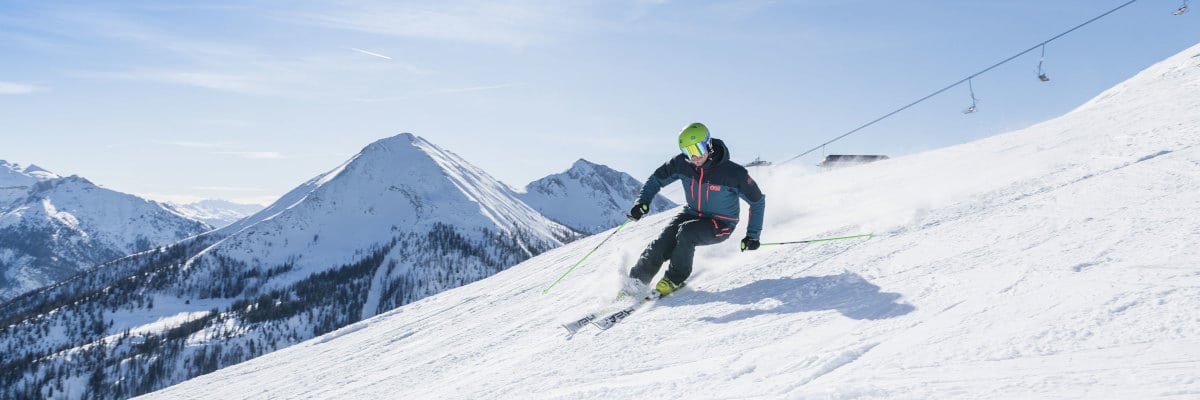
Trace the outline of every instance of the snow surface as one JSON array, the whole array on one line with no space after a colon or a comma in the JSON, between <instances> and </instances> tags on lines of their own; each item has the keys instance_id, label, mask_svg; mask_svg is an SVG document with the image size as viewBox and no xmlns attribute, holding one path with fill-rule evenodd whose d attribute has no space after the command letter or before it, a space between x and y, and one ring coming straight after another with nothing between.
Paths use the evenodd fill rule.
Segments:
<instances>
[{"instance_id":1,"label":"snow surface","mask_svg":"<svg viewBox=\"0 0 1200 400\"><path fill-rule=\"evenodd\" d=\"M778 166L755 174L768 197L764 241L782 241L874 232L875 238L765 248L740 254L735 240L700 249L690 289L649 306L607 332L590 327L569 339L559 325L604 303L615 292L617 278L670 218L669 212L629 225L548 295L541 290L608 235L603 233L550 251L482 281L442 293L289 348L153 393L148 398L681 398L1199 398L1200 389L1200 218L1200 45L1145 70L1067 115L1026 129L936 151L818 174Z\"/></svg>"}]
</instances>

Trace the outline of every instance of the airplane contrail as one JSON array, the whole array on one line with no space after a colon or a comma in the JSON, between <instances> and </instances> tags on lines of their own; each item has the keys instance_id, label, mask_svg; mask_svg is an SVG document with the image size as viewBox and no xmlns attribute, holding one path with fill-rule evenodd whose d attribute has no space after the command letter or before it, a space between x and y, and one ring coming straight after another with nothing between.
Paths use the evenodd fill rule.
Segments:
<instances>
[{"instance_id":1,"label":"airplane contrail","mask_svg":"<svg viewBox=\"0 0 1200 400\"><path fill-rule=\"evenodd\" d=\"M390 60L392 60L392 58L381 54L368 51L356 48L351 48L348 49L367 55L385 59Z\"/></svg>"}]
</instances>

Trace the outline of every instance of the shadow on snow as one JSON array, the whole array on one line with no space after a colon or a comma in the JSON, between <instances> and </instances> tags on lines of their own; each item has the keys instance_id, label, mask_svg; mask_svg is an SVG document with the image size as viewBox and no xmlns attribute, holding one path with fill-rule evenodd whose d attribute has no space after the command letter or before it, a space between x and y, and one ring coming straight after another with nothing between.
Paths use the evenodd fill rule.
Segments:
<instances>
[{"instance_id":1,"label":"shadow on snow","mask_svg":"<svg viewBox=\"0 0 1200 400\"><path fill-rule=\"evenodd\" d=\"M771 314L784 314L825 310L836 310L846 317L859 320L875 320L891 318L907 314L916 309L911 305L896 302L902 295L895 293L881 292L880 287L869 282L857 274L847 272L842 274L828 276L772 279L757 281L741 287L719 292L695 291L679 298L679 305L686 305L722 302L731 304L754 305L766 299L775 299L779 303L773 307L744 309L719 317L705 317L700 320L715 323L726 323Z\"/></svg>"}]
</instances>

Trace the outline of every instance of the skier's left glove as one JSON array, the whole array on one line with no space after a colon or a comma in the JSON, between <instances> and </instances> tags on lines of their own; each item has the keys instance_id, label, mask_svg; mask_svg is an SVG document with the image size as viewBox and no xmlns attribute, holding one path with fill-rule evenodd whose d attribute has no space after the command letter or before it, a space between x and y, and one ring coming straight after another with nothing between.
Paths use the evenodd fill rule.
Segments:
<instances>
[{"instance_id":1,"label":"skier's left glove","mask_svg":"<svg viewBox=\"0 0 1200 400\"><path fill-rule=\"evenodd\" d=\"M741 241L740 245L741 251L752 250L757 250L760 246L760 242L758 239L754 239L749 237L744 237Z\"/></svg>"},{"instance_id":2,"label":"skier's left glove","mask_svg":"<svg viewBox=\"0 0 1200 400\"><path fill-rule=\"evenodd\" d=\"M637 221L649 211L649 205L642 203L635 203L633 207L632 207L628 216L631 220Z\"/></svg>"}]
</instances>

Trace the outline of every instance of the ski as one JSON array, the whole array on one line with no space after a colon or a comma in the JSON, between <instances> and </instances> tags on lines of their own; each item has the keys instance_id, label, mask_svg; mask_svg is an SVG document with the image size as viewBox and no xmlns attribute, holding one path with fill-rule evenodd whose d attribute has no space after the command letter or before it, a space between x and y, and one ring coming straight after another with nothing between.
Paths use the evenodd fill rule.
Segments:
<instances>
[{"instance_id":1,"label":"ski","mask_svg":"<svg viewBox=\"0 0 1200 400\"><path fill-rule=\"evenodd\" d=\"M568 335L573 335L593 321L597 319L600 315L597 311L592 313L588 314L581 318L572 322L562 324L563 328L564 328L568 331Z\"/></svg>"},{"instance_id":2,"label":"ski","mask_svg":"<svg viewBox=\"0 0 1200 400\"><path fill-rule=\"evenodd\" d=\"M602 319L595 320L591 323L602 330L606 330L610 328L636 311L642 304L637 304L632 306L631 306L612 314ZM642 302L644 303L649 301L649 297Z\"/></svg>"},{"instance_id":3,"label":"ski","mask_svg":"<svg viewBox=\"0 0 1200 400\"><path fill-rule=\"evenodd\" d=\"M614 304L589 313L573 321L561 324L562 327L567 330L568 338L573 336L589 324L595 325L602 330L606 330L627 317L633 313L648 302L656 300L662 297L657 290L653 290L640 301L636 301L632 304L613 313L607 315L602 318L600 317L607 311L620 304ZM676 291L684 288L682 284Z\"/></svg>"},{"instance_id":4,"label":"ski","mask_svg":"<svg viewBox=\"0 0 1200 400\"><path fill-rule=\"evenodd\" d=\"M654 290L639 302L607 316L605 318L592 321L592 324L602 330L606 330L623 320L647 303L661 298L661 296L657 290Z\"/></svg>"},{"instance_id":5,"label":"ski","mask_svg":"<svg viewBox=\"0 0 1200 400\"><path fill-rule=\"evenodd\" d=\"M561 324L562 327L567 330L568 337L570 337L577 333L589 324L619 306L619 304L610 304L598 308L583 316L575 320Z\"/></svg>"}]
</instances>

